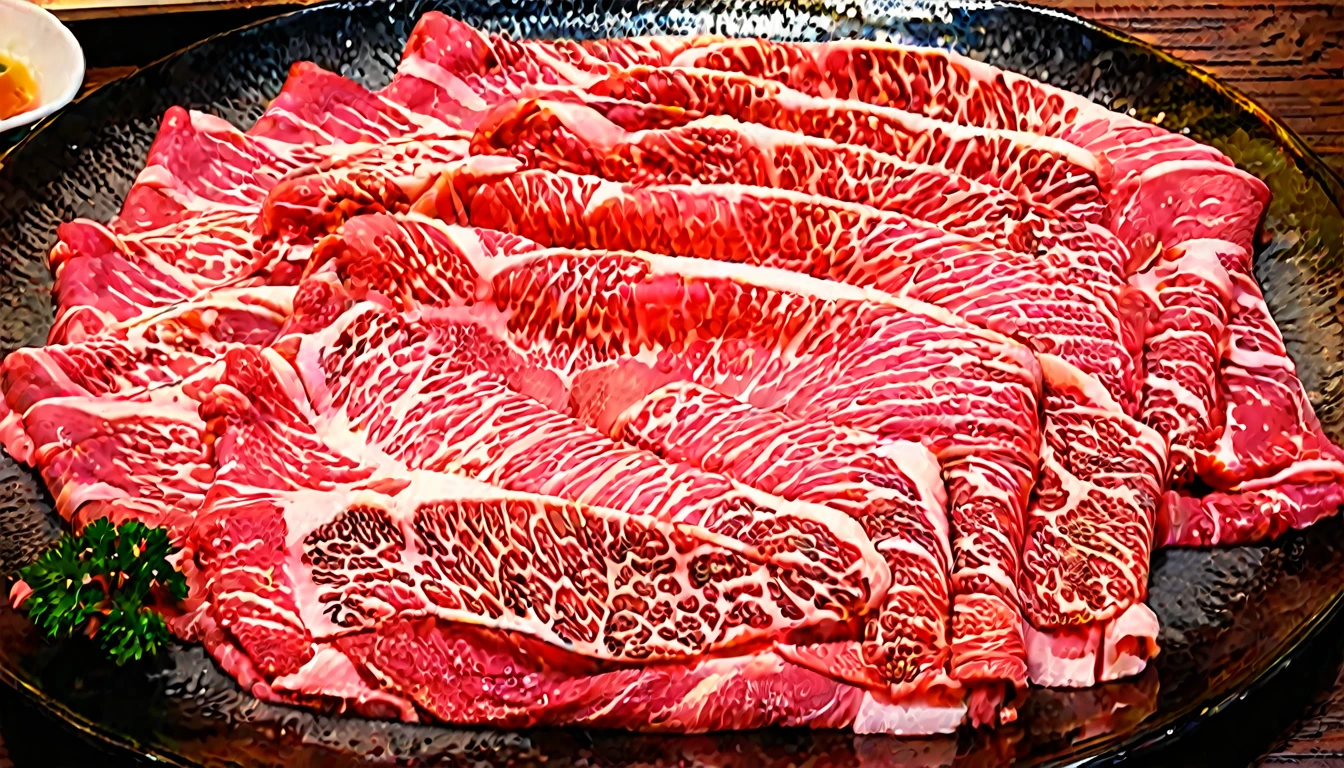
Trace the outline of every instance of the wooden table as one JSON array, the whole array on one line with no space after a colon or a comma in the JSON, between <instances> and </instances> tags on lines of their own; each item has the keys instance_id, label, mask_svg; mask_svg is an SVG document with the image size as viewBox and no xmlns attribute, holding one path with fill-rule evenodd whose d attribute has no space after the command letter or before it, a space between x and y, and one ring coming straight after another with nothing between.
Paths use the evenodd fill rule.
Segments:
<instances>
[{"instance_id":1,"label":"wooden table","mask_svg":"<svg viewBox=\"0 0 1344 768\"><path fill-rule=\"evenodd\" d=\"M1121 0L1034 0L1039 3L1065 9L1121 29L1206 70L1255 99L1294 130L1338 172L1344 176L1344 0L1284 0L1272 3L1254 0L1219 0L1215 2L1176 0L1165 3L1146 3Z\"/></svg>"},{"instance_id":2,"label":"wooden table","mask_svg":"<svg viewBox=\"0 0 1344 768\"><path fill-rule=\"evenodd\" d=\"M1037 0L1119 28L1202 67L1256 99L1297 132L1344 176L1344 1L1289 0L1272 5L1250 0L1222 0L1207 5L1190 0L1156 6L1119 0ZM1190 766L1267 765L1344 766L1344 619L1338 621L1268 688L1229 708L1189 739L1169 764ZM131 72L135 67L212 34L285 10L272 7L95 19L87 12L76 13L69 24L84 45L90 66L87 85L91 87ZM0 768L25 768L123 764L121 759L101 756L67 734L63 728L31 712L12 692L0 688ZM128 34L153 42L130 59L122 43Z\"/></svg>"}]
</instances>

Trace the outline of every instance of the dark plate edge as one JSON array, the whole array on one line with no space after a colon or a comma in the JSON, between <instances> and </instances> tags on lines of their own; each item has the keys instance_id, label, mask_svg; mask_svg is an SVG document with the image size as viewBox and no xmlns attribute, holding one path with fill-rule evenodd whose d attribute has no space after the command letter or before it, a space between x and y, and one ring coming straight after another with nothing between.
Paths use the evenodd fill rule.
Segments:
<instances>
[{"instance_id":1,"label":"dark plate edge","mask_svg":"<svg viewBox=\"0 0 1344 768\"><path fill-rule=\"evenodd\" d=\"M1215 695L1184 714L1172 717L1160 725L1156 720L1144 722L1147 726L1160 728L1156 734L1137 735L1118 744L1100 745L1090 750L1085 746L1067 758L1047 760L1043 765L1058 766L1090 766L1095 767L1116 765L1133 758L1154 756L1189 734L1208 726L1209 721L1229 706L1269 685L1317 640L1323 629L1344 613L1344 590L1333 595L1328 606L1300 624L1294 636L1283 645L1270 664L1243 674L1233 683L1229 683L1230 690L1220 698Z\"/></svg>"},{"instance_id":2,"label":"dark plate edge","mask_svg":"<svg viewBox=\"0 0 1344 768\"><path fill-rule=\"evenodd\" d=\"M58 701L49 697L41 690L14 674L5 665L0 665L0 681L14 689L27 699L37 704L45 715L56 718L77 730L80 736L97 747L111 754L131 753L139 757L148 757L159 763L178 768L197 768L197 764L182 761L181 757L141 743L126 734L114 733L97 722L83 716Z\"/></svg>"}]
</instances>

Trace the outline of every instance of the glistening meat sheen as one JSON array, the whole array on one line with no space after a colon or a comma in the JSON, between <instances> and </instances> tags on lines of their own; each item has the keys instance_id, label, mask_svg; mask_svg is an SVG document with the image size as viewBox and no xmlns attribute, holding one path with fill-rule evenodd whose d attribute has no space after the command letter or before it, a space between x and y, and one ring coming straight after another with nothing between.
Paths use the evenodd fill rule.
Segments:
<instances>
[{"instance_id":1,"label":"glistening meat sheen","mask_svg":"<svg viewBox=\"0 0 1344 768\"><path fill-rule=\"evenodd\" d=\"M1344 453L1323 433L1251 268L1268 188L1215 149L1045 84L946 51L858 40L806 43L699 36L575 41L513 40L431 12L416 24L391 84L376 92L303 61L251 129L176 107L166 113L143 169L113 221L63 223L49 259L58 307L47 345L12 352L0 367L0 443L39 472L71 527L104 517L165 527L180 548L190 596L169 625L260 699L369 717L515 728L562 725L678 732L793 726L918 735L1012 722L1028 685L1082 687L1139 674L1160 651L1158 618L1146 604L1150 559L1158 547L1256 543L1333 514L1344 500Z\"/></svg>"}]
</instances>

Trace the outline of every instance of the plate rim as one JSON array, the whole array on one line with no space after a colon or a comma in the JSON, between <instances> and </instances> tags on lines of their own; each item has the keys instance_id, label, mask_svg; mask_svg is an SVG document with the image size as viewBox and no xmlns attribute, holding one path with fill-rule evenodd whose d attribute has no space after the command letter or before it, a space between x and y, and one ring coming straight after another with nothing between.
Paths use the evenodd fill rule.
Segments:
<instances>
[{"instance_id":1,"label":"plate rim","mask_svg":"<svg viewBox=\"0 0 1344 768\"><path fill-rule=\"evenodd\" d=\"M1171 716L1154 734L1151 729L1114 743L1079 742L1077 750L1065 757L1043 757L1037 764L1053 766L1109 766L1131 758L1154 755L1189 734L1203 730L1227 707L1263 689L1321 638L1322 631L1344 614L1344 587L1334 593L1326 606L1298 624L1268 664L1245 672L1224 696L1212 696L1186 712ZM1058 19L1144 53L1205 85L1245 113L1253 116L1272 133L1277 144L1289 154L1302 172L1318 183L1344 220L1344 177L1330 166L1290 127L1249 96L1210 73L1114 26L1082 17L1072 11L1013 0L949 0L947 10L970 13L998 9L1009 9ZM158 67L162 67L200 47L263 26L290 22L298 16L381 5L383 0L324 0L267 16L207 36L80 93L73 100L30 126L17 143L0 153L0 169L8 170L41 133L51 129L74 107L106 89L116 89ZM134 737L115 732L53 698L0 663L0 681L101 748L149 759L176 768L189 768L199 765L158 745L143 743ZM766 0L761 5L823 14L831 9L832 0L816 3ZM927 6L906 6L888 20L938 18ZM679 7L678 0L662 0L645 9L648 14ZM878 25L890 22L885 19L859 16L859 23Z\"/></svg>"}]
</instances>

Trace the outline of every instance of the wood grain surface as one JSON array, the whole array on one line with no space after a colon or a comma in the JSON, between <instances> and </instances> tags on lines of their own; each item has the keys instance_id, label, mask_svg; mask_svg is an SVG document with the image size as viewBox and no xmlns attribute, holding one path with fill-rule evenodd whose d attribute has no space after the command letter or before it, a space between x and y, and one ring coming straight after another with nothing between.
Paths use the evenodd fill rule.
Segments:
<instances>
[{"instance_id":1,"label":"wood grain surface","mask_svg":"<svg viewBox=\"0 0 1344 768\"><path fill-rule=\"evenodd\" d=\"M1148 3L1119 0L1036 0L1042 4L1072 11L1085 17L1121 29L1211 73L1258 101L1292 128L1338 172L1344 175L1344 0L1317 2L1298 0L1271 3L1241 0L1158 2Z\"/></svg>"}]
</instances>

